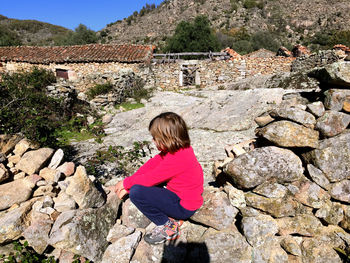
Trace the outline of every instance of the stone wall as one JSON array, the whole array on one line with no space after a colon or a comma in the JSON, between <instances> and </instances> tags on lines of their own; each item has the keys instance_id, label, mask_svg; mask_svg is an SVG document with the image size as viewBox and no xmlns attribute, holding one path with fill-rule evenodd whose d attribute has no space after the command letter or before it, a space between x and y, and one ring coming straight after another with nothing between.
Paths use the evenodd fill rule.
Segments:
<instances>
[{"instance_id":1,"label":"stone wall","mask_svg":"<svg viewBox=\"0 0 350 263\"><path fill-rule=\"evenodd\" d=\"M182 62L156 64L120 63L115 62L111 63L80 63L52 64L46 65L25 63L7 62L0 68L0 71L9 71L11 72L23 70L29 70L34 66L51 70L62 69L67 71L70 80L75 88L79 91L85 92L89 87L106 82L122 69L132 69L138 75L146 81L146 85L151 86L160 87L166 90L179 89L179 78ZM200 85L204 86L219 85L259 74L271 74L279 72L289 72L293 58L278 57L266 58L257 58L244 57L238 59L219 61L208 61L204 60L196 62L196 68L199 73Z\"/></svg>"}]
</instances>

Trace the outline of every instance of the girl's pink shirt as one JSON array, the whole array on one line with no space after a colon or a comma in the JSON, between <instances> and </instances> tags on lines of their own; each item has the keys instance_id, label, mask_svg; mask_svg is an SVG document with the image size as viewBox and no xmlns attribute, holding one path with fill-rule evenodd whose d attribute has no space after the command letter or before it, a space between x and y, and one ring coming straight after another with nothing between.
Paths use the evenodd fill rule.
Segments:
<instances>
[{"instance_id":1,"label":"girl's pink shirt","mask_svg":"<svg viewBox=\"0 0 350 263\"><path fill-rule=\"evenodd\" d=\"M161 153L150 159L131 176L124 179L123 184L124 187L128 192L133 185L154 186L162 183L166 183L166 188L178 195L180 199L180 203L185 209L193 211L199 209L203 202L202 194L203 192L203 173L202 168L197 159L191 146L186 148L182 148L173 154L169 153Z\"/></svg>"}]
</instances>

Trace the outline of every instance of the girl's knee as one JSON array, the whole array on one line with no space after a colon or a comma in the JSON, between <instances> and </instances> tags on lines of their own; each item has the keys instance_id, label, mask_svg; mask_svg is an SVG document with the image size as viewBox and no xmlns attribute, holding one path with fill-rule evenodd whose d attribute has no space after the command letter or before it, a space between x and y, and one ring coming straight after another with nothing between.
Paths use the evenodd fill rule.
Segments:
<instances>
[{"instance_id":1,"label":"girl's knee","mask_svg":"<svg viewBox=\"0 0 350 263\"><path fill-rule=\"evenodd\" d=\"M131 187L129 191L129 197L131 201L140 199L141 197L142 199L144 186L140 185L135 185Z\"/></svg>"}]
</instances>

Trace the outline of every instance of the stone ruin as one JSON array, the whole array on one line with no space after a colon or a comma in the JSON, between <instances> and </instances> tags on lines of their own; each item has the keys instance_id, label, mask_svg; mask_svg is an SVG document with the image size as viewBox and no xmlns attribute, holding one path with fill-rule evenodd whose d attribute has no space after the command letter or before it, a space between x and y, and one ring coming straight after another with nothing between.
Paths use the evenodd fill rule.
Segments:
<instances>
[{"instance_id":1,"label":"stone ruin","mask_svg":"<svg viewBox=\"0 0 350 263\"><path fill-rule=\"evenodd\" d=\"M256 138L226 147L227 159L216 163L213 169L213 183L205 187L203 195L205 204L183 225L181 237L174 242L156 246L151 246L143 241L142 236L154 226L148 219L143 216L129 200L121 202L107 186L116 182L101 186L96 179L88 175L83 166L75 167L75 163L63 161L63 153L61 149L40 148L19 135L14 136L0 135L0 254L10 252L11 241L25 239L36 252L50 254L61 262L72 262L75 253L95 262L223 262L342 262L340 254L334 249L349 250L350 236L350 62L339 60L329 64L308 70L307 74L320 81L319 91L311 94L294 93L285 95L281 103L255 120L259 127L256 131Z\"/></svg>"}]
</instances>

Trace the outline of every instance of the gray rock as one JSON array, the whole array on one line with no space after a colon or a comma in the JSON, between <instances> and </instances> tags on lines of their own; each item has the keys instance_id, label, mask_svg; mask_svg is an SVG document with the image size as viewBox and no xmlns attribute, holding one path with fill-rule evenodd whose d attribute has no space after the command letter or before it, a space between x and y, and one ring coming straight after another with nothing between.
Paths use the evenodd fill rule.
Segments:
<instances>
[{"instance_id":1,"label":"gray rock","mask_svg":"<svg viewBox=\"0 0 350 263\"><path fill-rule=\"evenodd\" d=\"M107 236L106 240L109 242L113 243L122 237L128 236L129 235L135 232L135 229L131 227L128 227L124 225L120 224L120 222L117 222L110 230ZM119 221L121 220L116 220Z\"/></svg>"},{"instance_id":2,"label":"gray rock","mask_svg":"<svg viewBox=\"0 0 350 263\"><path fill-rule=\"evenodd\" d=\"M350 63L345 61L340 61L325 66L322 68L317 68L311 72L311 74L322 82L328 84L346 87L350 87Z\"/></svg>"},{"instance_id":3,"label":"gray rock","mask_svg":"<svg viewBox=\"0 0 350 263\"><path fill-rule=\"evenodd\" d=\"M279 217L292 216L296 215L298 209L300 205L296 201L295 202L291 196L287 195L283 198L269 198L249 192L245 194L246 200L247 205L249 206L265 212L275 217Z\"/></svg>"},{"instance_id":4,"label":"gray rock","mask_svg":"<svg viewBox=\"0 0 350 263\"><path fill-rule=\"evenodd\" d=\"M242 222L242 228L245 236L249 244L254 247L262 245L268 240L273 239L278 232L278 227L277 223L271 216L265 215L260 215L255 217L243 217Z\"/></svg>"},{"instance_id":5,"label":"gray rock","mask_svg":"<svg viewBox=\"0 0 350 263\"><path fill-rule=\"evenodd\" d=\"M350 203L350 180L342 180L342 181L332 184L329 192L331 196L335 199L343 202Z\"/></svg>"},{"instance_id":6,"label":"gray rock","mask_svg":"<svg viewBox=\"0 0 350 263\"><path fill-rule=\"evenodd\" d=\"M280 183L291 182L297 180L302 177L303 171L301 160L290 150L278 148L273 146L268 147L258 148L248 153L239 156L227 165L224 168L224 172L228 174L233 180L238 188L252 188L264 182L270 178L275 178Z\"/></svg>"},{"instance_id":7,"label":"gray rock","mask_svg":"<svg viewBox=\"0 0 350 263\"><path fill-rule=\"evenodd\" d=\"M41 149L29 151L24 154L19 162L17 163L16 168L20 170L25 172L30 175L38 172L46 163L52 155L54 151L53 149L49 148L41 148Z\"/></svg>"},{"instance_id":8,"label":"gray rock","mask_svg":"<svg viewBox=\"0 0 350 263\"><path fill-rule=\"evenodd\" d=\"M344 217L340 224L342 228L347 229L345 230L350 230L350 206L346 205L344 205L342 206L344 213Z\"/></svg>"},{"instance_id":9,"label":"gray rock","mask_svg":"<svg viewBox=\"0 0 350 263\"><path fill-rule=\"evenodd\" d=\"M210 226L216 229L221 230L226 228L230 228L235 221L235 218L238 213L238 209L232 206L226 194L222 192L215 191L210 188L205 188L203 195L204 202L202 206L191 218L193 221L198 222L207 226Z\"/></svg>"},{"instance_id":10,"label":"gray rock","mask_svg":"<svg viewBox=\"0 0 350 263\"><path fill-rule=\"evenodd\" d=\"M59 212L63 212L75 209L77 205L73 198L69 195L67 194L63 191L61 191L56 198L53 198L54 204L54 208Z\"/></svg>"},{"instance_id":11,"label":"gray rock","mask_svg":"<svg viewBox=\"0 0 350 263\"><path fill-rule=\"evenodd\" d=\"M302 256L302 252L298 241L295 239L298 237L295 237L287 235L288 236L284 236L281 242L281 244L282 248L286 250L289 253L296 256Z\"/></svg>"},{"instance_id":12,"label":"gray rock","mask_svg":"<svg viewBox=\"0 0 350 263\"><path fill-rule=\"evenodd\" d=\"M303 257L303 263L312 263L316 262L321 263L328 263L330 262L335 263L341 263L342 261L335 250L331 246L324 244L323 244L316 238L305 238L301 246Z\"/></svg>"},{"instance_id":13,"label":"gray rock","mask_svg":"<svg viewBox=\"0 0 350 263\"><path fill-rule=\"evenodd\" d=\"M301 181L294 182L293 185L297 187L299 191L294 194L294 196L295 200L307 206L314 208L319 208L323 206L327 202L330 200L330 195L318 185L308 180L299 180Z\"/></svg>"},{"instance_id":14,"label":"gray rock","mask_svg":"<svg viewBox=\"0 0 350 263\"><path fill-rule=\"evenodd\" d=\"M343 220L344 216L344 212L341 204L328 201L330 202L325 203L315 214L316 217L321 218L326 222L331 225L337 225Z\"/></svg>"},{"instance_id":15,"label":"gray rock","mask_svg":"<svg viewBox=\"0 0 350 263\"><path fill-rule=\"evenodd\" d=\"M74 175L70 177L66 178L68 186L66 190L65 189L66 193L73 197L75 201L81 209L86 208L93 208L100 207L104 204L105 200L102 193L98 190L87 176L85 168L82 166L78 166Z\"/></svg>"},{"instance_id":16,"label":"gray rock","mask_svg":"<svg viewBox=\"0 0 350 263\"><path fill-rule=\"evenodd\" d=\"M320 141L320 145L318 149L313 150L307 153L303 154L306 163L312 163L316 168L320 169L330 182L335 182L340 181L344 179L350 178L350 132L345 132L337 136Z\"/></svg>"},{"instance_id":17,"label":"gray rock","mask_svg":"<svg viewBox=\"0 0 350 263\"><path fill-rule=\"evenodd\" d=\"M280 239L277 237L273 237L275 238L267 239L262 245L256 246L254 246L252 250L253 255L253 259L252 262L257 263L263 262L280 263L289 263L288 259L288 255L285 250L281 248L280 243Z\"/></svg>"},{"instance_id":18,"label":"gray rock","mask_svg":"<svg viewBox=\"0 0 350 263\"><path fill-rule=\"evenodd\" d=\"M276 183L265 182L254 189L253 188L253 192L268 198L283 198L287 193L288 189L284 186L280 184Z\"/></svg>"},{"instance_id":19,"label":"gray rock","mask_svg":"<svg viewBox=\"0 0 350 263\"><path fill-rule=\"evenodd\" d=\"M50 235L49 244L56 248L67 250L79 255L83 255L88 259L99 262L102 258L104 252L108 245L108 241L106 240L109 230L114 224L117 216L120 203L121 202L115 194L110 194L105 205L97 209L89 208L88 209L72 210L61 213L56 220L52 228Z\"/></svg>"},{"instance_id":20,"label":"gray rock","mask_svg":"<svg viewBox=\"0 0 350 263\"><path fill-rule=\"evenodd\" d=\"M246 203L244 193L243 191L238 189L234 187L230 184L226 184L228 185L225 185L224 190L227 194L230 201L231 205L237 208L241 208L246 207Z\"/></svg>"},{"instance_id":21,"label":"gray rock","mask_svg":"<svg viewBox=\"0 0 350 263\"><path fill-rule=\"evenodd\" d=\"M252 263L252 249L249 245L244 237L237 230L223 231L219 231L210 228L205 233L199 242L203 242L206 246L210 257L210 261L214 262L223 263L227 262Z\"/></svg>"},{"instance_id":22,"label":"gray rock","mask_svg":"<svg viewBox=\"0 0 350 263\"><path fill-rule=\"evenodd\" d=\"M349 124L350 122L350 115L345 113L333 111L326 111L324 115L318 119L317 120L316 126L315 128L320 131L323 136L328 137L332 137L339 134L345 130Z\"/></svg>"},{"instance_id":23,"label":"gray rock","mask_svg":"<svg viewBox=\"0 0 350 263\"><path fill-rule=\"evenodd\" d=\"M298 215L294 217L287 217L276 219L279 229L279 234L285 236L283 235L298 234L304 236L314 236L320 233L322 229L322 225L321 223L315 216L309 215L303 214L305 215Z\"/></svg>"},{"instance_id":24,"label":"gray rock","mask_svg":"<svg viewBox=\"0 0 350 263\"><path fill-rule=\"evenodd\" d=\"M326 109L334 111L341 111L343 107L344 102L346 99L346 97L350 95L350 90L342 89L330 89L324 92L325 95L324 104L326 108Z\"/></svg>"},{"instance_id":25,"label":"gray rock","mask_svg":"<svg viewBox=\"0 0 350 263\"><path fill-rule=\"evenodd\" d=\"M124 225L133 228L146 228L151 222L142 212L138 210L138 208L129 200L131 199L127 199L123 204L122 209L123 213L121 218Z\"/></svg>"},{"instance_id":26,"label":"gray rock","mask_svg":"<svg viewBox=\"0 0 350 263\"><path fill-rule=\"evenodd\" d=\"M41 180L41 177L40 177L36 175L32 175L23 179L19 179L5 184L0 185L0 210L6 209L17 203L18 204L28 200L31 197L32 191L35 186L37 181Z\"/></svg>"},{"instance_id":27,"label":"gray rock","mask_svg":"<svg viewBox=\"0 0 350 263\"><path fill-rule=\"evenodd\" d=\"M22 235L22 232L26 226L28 213L30 212L32 205L34 201L28 201L23 203L17 208L11 209L10 211L6 211L0 212L0 244L7 243L17 239Z\"/></svg>"},{"instance_id":28,"label":"gray rock","mask_svg":"<svg viewBox=\"0 0 350 263\"><path fill-rule=\"evenodd\" d=\"M300 109L296 108L291 108L279 107L279 108L272 110L270 113L271 116L274 117L290 120L298 123L304 125L304 126L309 128L313 128L316 123L316 119L315 118L312 114Z\"/></svg>"},{"instance_id":29,"label":"gray rock","mask_svg":"<svg viewBox=\"0 0 350 263\"><path fill-rule=\"evenodd\" d=\"M264 127L259 129L257 135L261 136L270 141L274 143L278 146L287 147L306 147L317 148L318 146L319 133L317 131L289 121L278 121L270 124Z\"/></svg>"},{"instance_id":30,"label":"gray rock","mask_svg":"<svg viewBox=\"0 0 350 263\"><path fill-rule=\"evenodd\" d=\"M324 113L325 112L325 108L322 102L320 101L316 101L318 102L314 102L307 105L307 109L314 115L317 117L321 117Z\"/></svg>"},{"instance_id":31,"label":"gray rock","mask_svg":"<svg viewBox=\"0 0 350 263\"><path fill-rule=\"evenodd\" d=\"M103 255L102 262L107 263L113 263L117 262L120 263L129 263L132 255L133 255L134 251L135 250L142 235L140 231L136 231L136 232L130 235L122 237L115 242L108 246L106 250Z\"/></svg>"},{"instance_id":32,"label":"gray rock","mask_svg":"<svg viewBox=\"0 0 350 263\"><path fill-rule=\"evenodd\" d=\"M327 190L329 189L330 183L329 181L322 171L311 164L307 164L307 169L310 176L314 182L323 188Z\"/></svg>"},{"instance_id":33,"label":"gray rock","mask_svg":"<svg viewBox=\"0 0 350 263\"><path fill-rule=\"evenodd\" d=\"M331 64L338 61L340 59L335 50L320 50L320 51L313 53L309 56L303 56L296 58L296 60L292 63L291 70L293 72L297 71L302 72L303 75L306 75L307 72L315 68L316 67L323 67L326 65Z\"/></svg>"}]
</instances>

